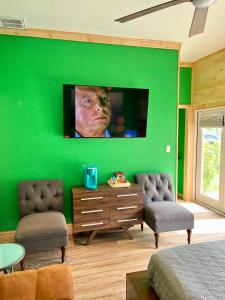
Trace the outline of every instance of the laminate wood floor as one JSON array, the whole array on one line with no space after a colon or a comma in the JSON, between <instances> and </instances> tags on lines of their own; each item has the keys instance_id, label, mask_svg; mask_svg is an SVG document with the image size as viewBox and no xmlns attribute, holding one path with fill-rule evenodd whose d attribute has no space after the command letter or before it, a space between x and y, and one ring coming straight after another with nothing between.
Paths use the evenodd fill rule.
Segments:
<instances>
[{"instance_id":1,"label":"laminate wood floor","mask_svg":"<svg viewBox=\"0 0 225 300\"><path fill-rule=\"evenodd\" d=\"M130 241L123 232L108 232L98 234L92 244L88 246L84 245L88 235L82 234L70 237L69 245L67 251L66 263L71 269L74 284L75 296L75 300L95 300L99 299L116 300L124 300L125 296L126 286L125 281L126 277L126 273L138 271L146 269L151 255L160 250L179 245L183 245L187 243L187 238L186 231L180 231L165 233L161 233L159 241L159 250L154 249L154 236L152 231L145 224L143 233L140 229L140 225L129 229L134 239ZM225 218L221 215L211 211L195 203L185 202L181 201L179 203L194 213L195 217L195 228L192 234L192 243L222 239L225 239ZM35 254L29 256L26 261L26 268L36 268L60 262L60 251L54 249L54 251ZM12 237L6 235L1 238L1 242L11 241Z\"/></svg>"}]
</instances>

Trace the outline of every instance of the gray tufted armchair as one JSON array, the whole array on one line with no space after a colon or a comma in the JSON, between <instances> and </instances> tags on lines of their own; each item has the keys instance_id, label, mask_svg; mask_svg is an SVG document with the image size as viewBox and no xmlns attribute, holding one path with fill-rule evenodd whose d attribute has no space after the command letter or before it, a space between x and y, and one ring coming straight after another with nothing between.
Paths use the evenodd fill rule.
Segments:
<instances>
[{"instance_id":1,"label":"gray tufted armchair","mask_svg":"<svg viewBox=\"0 0 225 300\"><path fill-rule=\"evenodd\" d=\"M63 211L63 195L62 182L59 180L37 180L20 183L18 187L19 199L19 207L20 219L15 236L15 241L25 247L26 254L47 250L58 247L60 247L62 252L62 262L64 262L65 252L65 247L68 243L67 231L67 227Z\"/></svg>"},{"instance_id":2,"label":"gray tufted armchair","mask_svg":"<svg viewBox=\"0 0 225 300\"><path fill-rule=\"evenodd\" d=\"M174 195L172 180L171 176L166 173L146 173L142 174L137 174L135 177L136 181L143 186L144 204L144 220L146 224L154 231L155 241L155 245L157 249L158 247L159 232L166 232L180 230L187 230L188 236L188 243L190 244L192 228L194 227L194 217L192 213L185 208L175 202Z\"/></svg>"}]
</instances>

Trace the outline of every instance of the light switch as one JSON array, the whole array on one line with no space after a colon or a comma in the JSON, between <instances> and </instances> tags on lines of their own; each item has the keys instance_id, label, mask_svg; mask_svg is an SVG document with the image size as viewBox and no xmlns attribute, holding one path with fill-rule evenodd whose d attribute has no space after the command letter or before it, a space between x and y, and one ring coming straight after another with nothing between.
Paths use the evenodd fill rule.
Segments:
<instances>
[{"instance_id":1,"label":"light switch","mask_svg":"<svg viewBox=\"0 0 225 300\"><path fill-rule=\"evenodd\" d=\"M168 154L171 150L171 146L170 145L166 145L166 151Z\"/></svg>"}]
</instances>

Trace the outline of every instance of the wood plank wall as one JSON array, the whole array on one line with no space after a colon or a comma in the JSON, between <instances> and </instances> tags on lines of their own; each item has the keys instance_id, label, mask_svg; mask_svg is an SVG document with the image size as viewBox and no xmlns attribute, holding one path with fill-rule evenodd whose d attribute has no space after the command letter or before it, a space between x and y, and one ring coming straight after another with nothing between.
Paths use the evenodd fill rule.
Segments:
<instances>
[{"instance_id":1,"label":"wood plank wall","mask_svg":"<svg viewBox=\"0 0 225 300\"><path fill-rule=\"evenodd\" d=\"M225 48L219 51L201 59L193 63L193 87L192 104L194 109L198 109L223 106L225 105Z\"/></svg>"},{"instance_id":2,"label":"wood plank wall","mask_svg":"<svg viewBox=\"0 0 225 300\"><path fill-rule=\"evenodd\" d=\"M152 48L170 49L177 50L181 50L181 43L177 42L156 40L134 38L100 35L83 33L73 32L58 31L54 30L41 29L29 28L25 30L19 30L0 28L0 34L9 35L13 35L33 37L38 37L42 38L55 39L77 41L94 43L113 44L127 46L134 46Z\"/></svg>"}]
</instances>

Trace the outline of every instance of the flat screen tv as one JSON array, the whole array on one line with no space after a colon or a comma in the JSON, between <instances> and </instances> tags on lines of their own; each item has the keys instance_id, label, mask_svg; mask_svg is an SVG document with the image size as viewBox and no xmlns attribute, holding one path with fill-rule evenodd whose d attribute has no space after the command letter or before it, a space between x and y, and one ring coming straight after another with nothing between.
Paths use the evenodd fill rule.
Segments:
<instances>
[{"instance_id":1,"label":"flat screen tv","mask_svg":"<svg viewBox=\"0 0 225 300\"><path fill-rule=\"evenodd\" d=\"M149 90L147 89L113 87L63 84L64 115L64 138L109 138L131 138L146 137L148 102Z\"/></svg>"}]
</instances>

